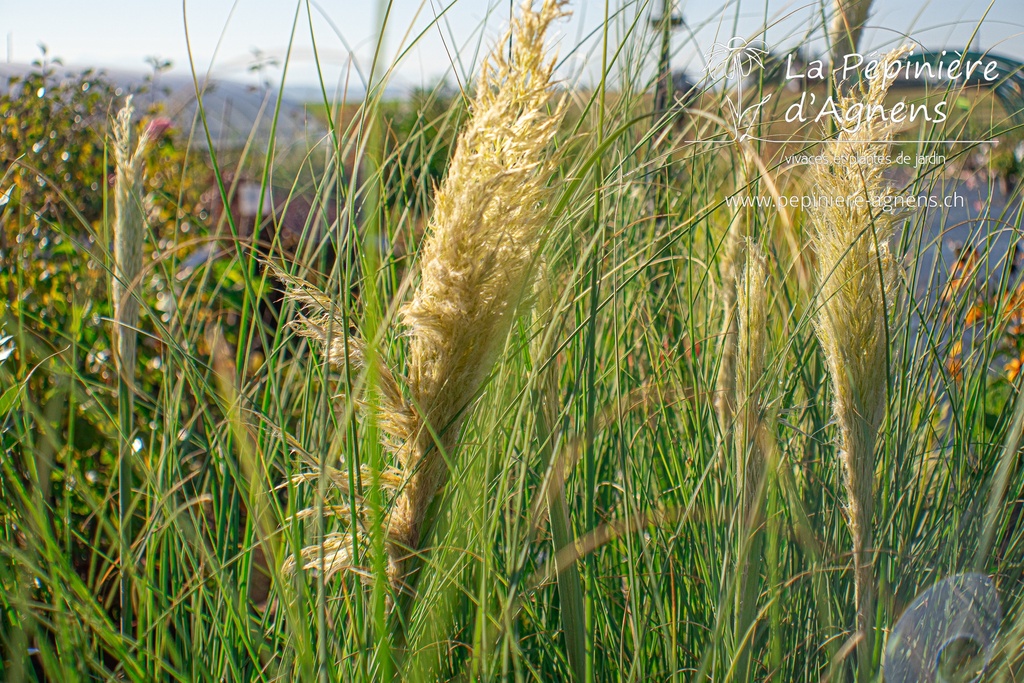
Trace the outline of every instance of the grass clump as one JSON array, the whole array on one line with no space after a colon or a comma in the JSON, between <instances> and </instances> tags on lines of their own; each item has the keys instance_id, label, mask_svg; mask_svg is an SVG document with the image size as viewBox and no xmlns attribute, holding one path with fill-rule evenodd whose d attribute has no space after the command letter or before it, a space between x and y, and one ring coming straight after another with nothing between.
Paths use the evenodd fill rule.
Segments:
<instances>
[{"instance_id":1,"label":"grass clump","mask_svg":"<svg viewBox=\"0 0 1024 683\"><path fill-rule=\"evenodd\" d=\"M0 364L0 679L175 681L573 680L834 681L880 678L890 630L927 586L950 574L973 570L989 576L1006 614L984 681L1019 680L1024 604L1020 370L1022 342L1022 273L1012 251L1024 220L1017 194L1008 198L976 168L977 146L930 142L968 137L954 120L897 133L865 110L908 94L876 79L842 99L841 111L867 125L838 133L784 121L791 93L744 110L782 89L757 68L738 88L739 71L675 107L653 111L653 64L671 17L652 26L647 8L612 3L556 64L550 49L567 4L537 0L507 17L512 27L479 64L463 46L452 60L478 76L464 89L441 87L398 104L383 101L393 70L381 45L364 100L317 103L331 142L288 152L255 135L246 150L184 149L182 134L153 135L145 174L124 113L111 132L108 113L124 101L91 81L57 90L58 114L41 109L45 74L0 97L0 147L13 161L0 190ZM947 195L966 186L968 173L981 217L926 207L907 213L884 210L907 194ZM949 168L886 168L889 141L950 154ZM89 109L97 129L64 156L45 137ZM274 205L257 223L243 224L229 199L243 184ZM807 46L826 42L830 26L815 10ZM138 328L135 360L119 345ZM381 4L382 25L404 20ZM192 136L207 139L200 115ZM571 82L575 57L587 64Z\"/></svg>"}]
</instances>

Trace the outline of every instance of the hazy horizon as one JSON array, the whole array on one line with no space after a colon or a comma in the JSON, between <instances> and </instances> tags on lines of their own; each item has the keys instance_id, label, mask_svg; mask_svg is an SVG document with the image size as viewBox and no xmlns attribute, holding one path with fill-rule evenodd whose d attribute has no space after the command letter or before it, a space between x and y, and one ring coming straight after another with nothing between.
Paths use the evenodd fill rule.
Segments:
<instances>
[{"instance_id":1,"label":"hazy horizon","mask_svg":"<svg viewBox=\"0 0 1024 683\"><path fill-rule=\"evenodd\" d=\"M148 56L173 62L171 73L188 74L190 48L198 72L249 83L265 80L279 85L294 27L286 84L292 88L317 85L318 68L329 88L359 92L371 69L381 8L374 3L342 2L337 7L315 3L274 3L269 0L210 1L202 3L154 3L139 5L120 0L81 4L63 0L32 4L0 0L6 61L24 63L40 58L40 44L66 65L146 72ZM392 0L377 78L390 66L389 88L431 86L444 77L453 86L469 77L485 47L499 38L509 19L509 0L457 0L446 6L434 0ZM934 0L876 1L861 45L864 52L893 46L904 32L927 49L965 48L979 25L974 45L1024 62L1024 4L1013 0L969 1L952 7ZM703 55L716 42L726 42L732 35L752 36L766 25L769 46L784 49L802 45L819 54L825 47L819 30L806 39L807 26L821 23L819 4L773 1L715 3L710 0L695 0L676 4L686 23L673 37L673 69L699 74ZM558 26L564 77L581 83L593 82L600 68L600 39L591 32L602 23L605 5L597 2L571 2L573 16ZM646 20L661 1L647 2L624 1L608 4L616 30L624 31L638 14ZM259 59L266 60L262 72L252 69Z\"/></svg>"}]
</instances>

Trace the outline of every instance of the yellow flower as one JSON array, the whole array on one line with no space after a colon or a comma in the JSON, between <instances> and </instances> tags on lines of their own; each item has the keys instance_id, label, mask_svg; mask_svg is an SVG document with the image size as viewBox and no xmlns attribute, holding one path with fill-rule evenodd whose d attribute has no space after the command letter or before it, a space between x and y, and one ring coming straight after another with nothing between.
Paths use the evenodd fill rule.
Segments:
<instances>
[{"instance_id":1,"label":"yellow flower","mask_svg":"<svg viewBox=\"0 0 1024 683\"><path fill-rule=\"evenodd\" d=\"M968 310L965 317L965 323L967 326L971 326L981 321L984 317L984 308L979 302L975 302Z\"/></svg>"},{"instance_id":2,"label":"yellow flower","mask_svg":"<svg viewBox=\"0 0 1024 683\"><path fill-rule=\"evenodd\" d=\"M1012 359L1004 365L1004 370L1006 373L1007 379L1011 382L1015 381L1020 373L1021 369L1024 364L1024 354L1021 355Z\"/></svg>"},{"instance_id":3,"label":"yellow flower","mask_svg":"<svg viewBox=\"0 0 1024 683\"><path fill-rule=\"evenodd\" d=\"M957 341L951 347L947 358L946 365L947 370L954 381L958 382L962 380L962 341Z\"/></svg>"}]
</instances>

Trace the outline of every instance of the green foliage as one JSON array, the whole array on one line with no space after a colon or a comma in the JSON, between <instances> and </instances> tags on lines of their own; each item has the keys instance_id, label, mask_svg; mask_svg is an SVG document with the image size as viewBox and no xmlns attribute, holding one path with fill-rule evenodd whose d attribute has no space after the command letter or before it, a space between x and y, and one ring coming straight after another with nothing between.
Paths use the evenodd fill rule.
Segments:
<instances>
[{"instance_id":1,"label":"green foliage","mask_svg":"<svg viewBox=\"0 0 1024 683\"><path fill-rule=\"evenodd\" d=\"M111 577L97 575L96 556L108 556L110 547L102 538L103 518L110 513L109 485L116 470L116 423L111 420L116 372L111 357L109 274L108 188L113 176L112 159L106 146L109 117L123 103L123 95L100 74L90 70L79 73L62 73L59 61L39 62L26 75L11 78L0 98L0 154L4 159L2 191L6 201L0 209L0 289L7 294L0 303L0 325L5 331L6 360L0 367L4 474L26 489L37 488L37 504L60 518L62 544L75 571L104 587ZM144 305L159 315L173 281L155 259L184 231L206 232L197 216L199 178L180 147L169 135L158 139L149 160L147 262ZM162 378L159 370L163 344L158 336L145 334L141 347L138 391L157 396ZM25 537L18 505L8 495L0 512L13 539ZM141 401L135 419L140 428L153 422L152 401ZM17 593L19 579L3 574L4 589ZM10 456L16 453L32 454L30 463Z\"/></svg>"},{"instance_id":2,"label":"green foliage","mask_svg":"<svg viewBox=\"0 0 1024 683\"><path fill-rule=\"evenodd\" d=\"M407 99L389 104L382 113L387 123L388 134L385 139L385 156L395 161L385 166L384 181L389 202L404 206L432 193L443 178L456 141L449 131L457 129L466 115L464 99L455 96L442 84L433 90L417 89Z\"/></svg>"},{"instance_id":3,"label":"green foliage","mask_svg":"<svg viewBox=\"0 0 1024 683\"><path fill-rule=\"evenodd\" d=\"M388 595L379 535L357 548L361 570L326 581L315 571L286 577L279 569L286 558L356 524L378 528L333 506L327 491L363 502L368 515L386 515L393 492L371 486L388 462L366 404L377 400L373 365L336 372L287 325L264 324L270 282L247 247L215 233L199 195L217 185L206 159L187 158L175 138L162 138L148 160L149 216L135 419L138 450L133 497L135 622L126 634L119 630L116 377L110 357L105 128L121 100L95 73L51 83L44 64L1 96L4 204L0 222L0 504L0 680L415 680L736 680L746 650L753 681L848 680L855 618L848 524L828 372L813 326L820 305L805 210L733 209L726 199L746 195L805 191L803 170L784 166L785 145L754 150L766 168L747 177L740 173L751 152L723 142L721 97L694 101L714 114L651 122L652 75L642 69L652 37L604 28L615 89L577 92L556 145L562 150L543 255L547 290L537 294L535 316L517 321L467 420L455 468L432 512L412 596ZM901 225L902 301L888 332L886 411L876 449L874 536L879 628L871 675L877 674L886 633L921 590L950 573L975 570L994 576L1006 615L986 681L1018 681L1024 629L1023 468L1018 466L1020 377L1008 367L1021 350L1020 274L984 231L991 223L1019 232L1023 218L1017 201L986 207L974 233L977 274L1001 274L977 288L933 256L948 225L920 212ZM338 221L317 213L309 222L336 240L338 261L312 265L271 256L287 273L322 283L351 350L369 338L401 370L404 331L389 323L415 283L423 222L466 115L462 99L439 90L397 104L369 100L336 117L337 149L295 166L315 187L293 186L297 200L331 189ZM764 562L756 563L750 631L734 634L737 550L748 531L739 517L734 424L720 422L713 406L722 347L725 240L739 219L768 256L767 353L759 389L778 417L769 428L772 453L762 495ZM213 234L222 256L182 270L179 262ZM267 156L258 151L219 170L260 169ZM905 180L911 193L928 191L931 173L924 168ZM298 319L294 304L283 305L282 320Z\"/></svg>"}]
</instances>

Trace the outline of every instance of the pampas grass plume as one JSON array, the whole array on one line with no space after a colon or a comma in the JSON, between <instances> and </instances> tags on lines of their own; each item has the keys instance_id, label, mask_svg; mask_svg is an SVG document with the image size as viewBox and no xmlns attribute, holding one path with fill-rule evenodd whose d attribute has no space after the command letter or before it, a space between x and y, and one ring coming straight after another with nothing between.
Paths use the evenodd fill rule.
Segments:
<instances>
[{"instance_id":1,"label":"pampas grass plume","mask_svg":"<svg viewBox=\"0 0 1024 683\"><path fill-rule=\"evenodd\" d=\"M426 243L421 253L422 279L413 299L402 311L402 320L410 331L408 382L412 409L404 405L384 406L396 418L389 421L399 463L411 475L392 513L388 536L398 545L416 548L427 505L449 474L442 452L453 449L465 411L487 376L507 335L515 307L528 291L541 237L549 216L547 204L553 161L545 153L561 121L562 105L548 113L554 61L544 53L544 35L551 22L562 15L562 2L547 0L537 13L527 3L513 27L512 59L504 58L504 42L484 64L468 127L461 135L447 176L438 193ZM441 437L436 445L431 430Z\"/></svg>"},{"instance_id":2,"label":"pampas grass plume","mask_svg":"<svg viewBox=\"0 0 1024 683\"><path fill-rule=\"evenodd\" d=\"M737 321L736 396L738 428L736 449L739 483L743 497L743 508L745 515L749 513L764 473L764 466L769 437L767 433L773 420L763 387L767 352L768 299L767 284L767 259L763 250L753 241L747 240L744 267L737 289Z\"/></svg>"},{"instance_id":3,"label":"pampas grass plume","mask_svg":"<svg viewBox=\"0 0 1024 683\"><path fill-rule=\"evenodd\" d=\"M765 374L768 345L768 314L769 310L767 257L762 249L750 238L743 242L742 257L743 266L735 286L736 330L734 403L736 411L736 427L734 434L739 510L736 637L738 643L746 642L745 634L753 623L756 615L763 542L762 528L764 517L763 494L775 423L775 405L768 397ZM738 676L743 680L752 680L750 646L741 647L737 665Z\"/></svg>"},{"instance_id":4,"label":"pampas grass plume","mask_svg":"<svg viewBox=\"0 0 1024 683\"><path fill-rule=\"evenodd\" d=\"M872 4L872 0L834 0L833 7L833 14L829 31L829 39L831 47L831 56L833 68L841 67L846 56L856 52L860 41L860 36L862 32Z\"/></svg>"},{"instance_id":5,"label":"pampas grass plume","mask_svg":"<svg viewBox=\"0 0 1024 683\"><path fill-rule=\"evenodd\" d=\"M907 46L886 54L863 96L843 98L840 106L844 112L863 101L867 115L858 130L844 130L824 148L830 163L816 165L813 175L819 202L811 213L820 284L820 307L816 322L816 332L824 351L832 384L847 495L847 518L853 537L858 629L864 637L859 645L859 677L867 681L873 652L874 598L871 560L875 442L887 405L887 356L888 322L896 294L898 265L888 246L901 217L897 211L883 212L879 207L893 205L894 191L883 176L892 128L876 114L892 81L886 77L887 66L907 53Z\"/></svg>"},{"instance_id":6,"label":"pampas grass plume","mask_svg":"<svg viewBox=\"0 0 1024 683\"><path fill-rule=\"evenodd\" d=\"M114 275L112 283L112 295L116 325L116 347L119 372L129 383L133 382L136 351L136 332L139 307L137 290L139 273L142 265L144 234L146 222L144 208L144 187L145 153L150 139L144 132L133 149L131 121L134 111L129 95L113 124L113 149L116 168L114 196L115 215L114 226Z\"/></svg>"},{"instance_id":7,"label":"pampas grass plume","mask_svg":"<svg viewBox=\"0 0 1024 683\"><path fill-rule=\"evenodd\" d=\"M510 40L501 41L483 65L467 126L460 135L447 174L436 194L436 202L419 257L421 276L413 297L399 312L408 345L406 376L400 380L385 367L378 368L378 415L385 447L392 455L403 477L387 526L390 579L397 590L405 584L405 559L417 550L428 507L449 476L446 458L456 449L460 429L470 406L492 369L507 336L517 308L530 292L540 244L550 216L551 177L556 162L548 150L562 118L565 102L551 103L555 60L544 51L544 35L553 21L565 15L564 0L546 0L537 12L528 0L510 29ZM299 286L299 301L325 310L323 297ZM305 328L305 333L325 340L324 328L334 322L321 318ZM343 543L335 547L334 570L352 563ZM341 346L330 353L339 362L347 356Z\"/></svg>"},{"instance_id":8,"label":"pampas grass plume","mask_svg":"<svg viewBox=\"0 0 1024 683\"><path fill-rule=\"evenodd\" d=\"M139 304L137 289L142 263L145 226L144 197L145 154L149 138L144 132L133 149L131 120L134 111L129 95L113 124L113 149L116 168L114 194L115 214L113 230L114 236L114 268L111 291L115 323L114 335L116 360L118 372L118 421L120 433L118 472L121 576L120 581L121 621L122 633L128 634L132 629L131 548L132 459L134 455L131 444L134 425L133 396Z\"/></svg>"}]
</instances>

